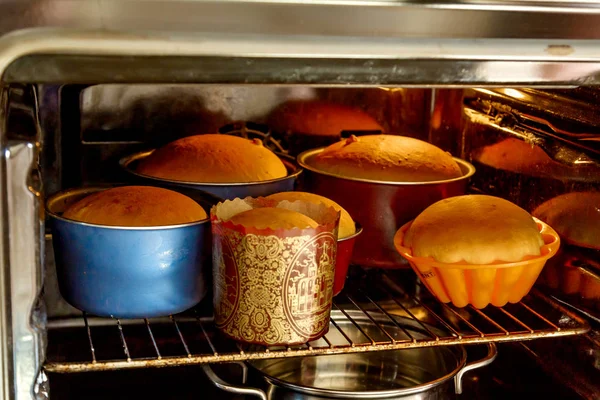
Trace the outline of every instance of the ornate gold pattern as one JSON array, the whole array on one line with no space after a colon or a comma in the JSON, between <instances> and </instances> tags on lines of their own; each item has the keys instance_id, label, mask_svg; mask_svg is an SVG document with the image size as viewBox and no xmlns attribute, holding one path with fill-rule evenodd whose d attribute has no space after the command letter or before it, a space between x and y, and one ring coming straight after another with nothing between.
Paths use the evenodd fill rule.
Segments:
<instances>
[{"instance_id":1,"label":"ornate gold pattern","mask_svg":"<svg viewBox=\"0 0 600 400\"><path fill-rule=\"evenodd\" d=\"M315 236L305 235L280 238L274 235L245 234L222 226L213 230L214 239L213 258L215 289L215 322L222 331L237 340L268 345L279 345L304 343L322 336L328 329L333 289L336 247L337 243L334 234L326 231Z\"/></svg>"}]
</instances>

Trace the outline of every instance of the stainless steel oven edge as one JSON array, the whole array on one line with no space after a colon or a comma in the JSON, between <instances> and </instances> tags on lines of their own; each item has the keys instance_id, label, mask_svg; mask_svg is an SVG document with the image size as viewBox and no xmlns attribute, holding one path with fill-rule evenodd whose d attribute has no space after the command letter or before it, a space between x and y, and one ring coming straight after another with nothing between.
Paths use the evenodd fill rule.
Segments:
<instances>
[{"instance_id":1,"label":"stainless steel oven edge","mask_svg":"<svg viewBox=\"0 0 600 400\"><path fill-rule=\"evenodd\" d=\"M0 159L0 233L2 236L0 242L0 328L0 393L3 398L10 398L13 392L13 378L12 347L10 330L12 325L10 309L10 294L9 247L10 249L8 226L7 194L8 188L6 182L6 158L2 156ZM0 128L1 132L0 141L0 149L6 148L6 122L7 90L5 89L0 92Z\"/></svg>"},{"instance_id":2,"label":"stainless steel oven edge","mask_svg":"<svg viewBox=\"0 0 600 400\"><path fill-rule=\"evenodd\" d=\"M12 32L18 29L36 27L57 27L147 31L154 30L187 32L254 33L277 35L310 35L316 32L329 36L417 37L422 38L524 38L597 39L599 34L596 28L600 19L600 6L596 0L537 0L533 1L499 0L476 1L464 0L443 1L435 0L407 1L381 0L224 0L205 0L201 1L179 0L162 1L146 0L44 0L19 1L3 1L0 5L0 33Z\"/></svg>"},{"instance_id":3,"label":"stainless steel oven edge","mask_svg":"<svg viewBox=\"0 0 600 400\"><path fill-rule=\"evenodd\" d=\"M7 35L0 39L0 71L5 82L70 83L183 83L294 84L335 86L351 84L355 86L452 87L495 86L576 86L600 83L600 54L597 41L490 39L431 39L380 37L337 37L310 35L302 36L276 36L264 34L202 33L195 34L110 32L89 30L35 29Z\"/></svg>"},{"instance_id":4,"label":"stainless steel oven edge","mask_svg":"<svg viewBox=\"0 0 600 400\"><path fill-rule=\"evenodd\" d=\"M9 284L4 286L5 291L2 301L6 314L2 325L9 331L5 333L8 343L4 359L12 360L12 366L5 363L4 380L10 379L13 393L8 393L5 398L25 399L33 397L34 384L40 370L44 349L45 313L36 305L42 285L42 260L43 248L42 233L43 221L40 214L41 200L40 189L31 177L33 167L37 162L39 143L33 142L9 142L3 153L6 169L6 196L9 219L7 224L3 220L3 231L8 235L8 247L7 251L9 263L8 274L4 275Z\"/></svg>"},{"instance_id":5,"label":"stainless steel oven edge","mask_svg":"<svg viewBox=\"0 0 600 400\"><path fill-rule=\"evenodd\" d=\"M2 134L2 164L4 171L2 178L2 205L3 217L1 221L2 240L3 281L0 289L2 310L0 322L4 330L2 337L3 384L4 398L44 398L41 393L34 394L34 390L39 389L44 390L42 385L33 385L40 372L45 348L45 314L40 294L42 288L44 243L43 238L43 214L41 206L41 180L39 176L38 161L41 144L41 131L39 125L36 91L32 86L27 89L17 88L13 90L5 84L1 90L0 127ZM22 136L15 132L10 132L7 121L12 93L15 98L31 96L26 109L34 123L34 129L26 136ZM13 101L16 107L25 106L18 101Z\"/></svg>"}]
</instances>

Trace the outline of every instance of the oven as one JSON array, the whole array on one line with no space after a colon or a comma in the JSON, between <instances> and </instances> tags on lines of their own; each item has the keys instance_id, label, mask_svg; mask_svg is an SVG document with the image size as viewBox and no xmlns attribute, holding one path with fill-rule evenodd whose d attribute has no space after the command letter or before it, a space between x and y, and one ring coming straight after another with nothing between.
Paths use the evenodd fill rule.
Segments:
<instances>
[{"instance_id":1,"label":"oven","mask_svg":"<svg viewBox=\"0 0 600 400\"><path fill-rule=\"evenodd\" d=\"M96 316L76 309L60 295L53 243L53 233L44 204L49 197L65 189L135 182L121 162L125 157L193 134L212 133L258 138L279 152L291 152L285 133L272 129L268 115L280 105L294 100L318 100L360 109L376 120L386 132L417 138L433 144L476 167L465 191L502 197L533 213L564 195L567 205L584 201L579 194L600 191L600 100L599 6L589 2L525 2L259 1L40 0L4 2L0 7L1 102L0 225L0 370L2 399L198 398L293 398L261 377L256 366L267 360L280 360L284 372L325 376L329 367L321 361L336 356L362 358L385 354L419 354L412 371L435 364L435 355L447 350L463 361L445 391L413 393L414 398L499 398L533 396L572 399L599 399L600 254L596 249L563 240L559 255L546 266L527 297L501 308L456 307L436 300L407 265L351 265L343 292L334 297L329 331L323 338L301 345L270 347L245 345L223 337L215 326L211 296L187 311L166 317L126 319ZM370 386L368 371L363 371L362 388ZM591 203L592 213L600 213L600 204Z\"/></svg>"}]
</instances>

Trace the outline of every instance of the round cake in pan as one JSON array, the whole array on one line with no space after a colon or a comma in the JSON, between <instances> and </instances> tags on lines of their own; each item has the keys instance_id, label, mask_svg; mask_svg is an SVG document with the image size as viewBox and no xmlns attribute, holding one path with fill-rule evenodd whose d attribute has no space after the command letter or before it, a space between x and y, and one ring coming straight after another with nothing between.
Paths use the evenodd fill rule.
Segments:
<instances>
[{"instance_id":1,"label":"round cake in pan","mask_svg":"<svg viewBox=\"0 0 600 400\"><path fill-rule=\"evenodd\" d=\"M369 135L358 137L354 136L331 145L315 157L313 166L321 171L343 177L365 179L377 181L404 182L421 182L438 181L461 177L461 170L450 154L431 144L414 138L394 135Z\"/></svg>"},{"instance_id":2,"label":"round cake in pan","mask_svg":"<svg viewBox=\"0 0 600 400\"><path fill-rule=\"evenodd\" d=\"M152 153L138 165L137 172L149 176L170 180L203 183L243 183L265 181L284 177L288 174L285 165L273 152L263 146L262 142L256 139L251 140L234 136L217 134L205 134L183 138L170 143Z\"/></svg>"},{"instance_id":3,"label":"round cake in pan","mask_svg":"<svg viewBox=\"0 0 600 400\"><path fill-rule=\"evenodd\" d=\"M161 188L145 186L123 186L100 191L87 196L73 204L64 212L63 217L69 219L92 224L129 227L158 226L184 224L199 221L207 218L206 212L200 205L190 198L177 192Z\"/></svg>"}]
</instances>

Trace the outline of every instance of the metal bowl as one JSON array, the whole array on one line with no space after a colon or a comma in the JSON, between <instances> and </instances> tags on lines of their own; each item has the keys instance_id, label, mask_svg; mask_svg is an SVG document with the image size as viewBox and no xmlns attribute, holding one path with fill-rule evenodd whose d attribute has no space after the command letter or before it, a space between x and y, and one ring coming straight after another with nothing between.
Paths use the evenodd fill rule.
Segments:
<instances>
[{"instance_id":1,"label":"metal bowl","mask_svg":"<svg viewBox=\"0 0 600 400\"><path fill-rule=\"evenodd\" d=\"M65 300L78 309L100 316L111 316L123 318L139 318L164 316L183 311L199 303L207 292L210 269L210 219L186 224L154 227L125 227L90 224L63 218L62 214L69 205L92 193L107 189L107 187L91 187L67 190L48 198L46 209L51 221L59 289ZM214 200L205 200L197 191L194 199L208 211Z\"/></svg>"},{"instance_id":2,"label":"metal bowl","mask_svg":"<svg viewBox=\"0 0 600 400\"><path fill-rule=\"evenodd\" d=\"M260 386L267 390L235 386L221 381L208 367L203 368L211 380L220 388L230 392L249 394L263 399L292 400L361 399L408 399L412 400L439 399L449 399L462 392L461 378L465 372L490 364L497 356L496 347L488 343L488 354L482 359L467 364L467 354L463 346L444 346L373 352L304 357L288 357L280 359L252 360L248 362L254 373L264 382ZM332 311L332 317L336 319L338 326L350 340L356 343L369 343L369 338L382 341L391 336L395 340L432 339L431 333L441 336L449 335L432 326L402 317L396 317L393 322L387 314L372 312L368 316L360 310L347 311L360 328L349 320L345 319L340 311ZM327 335L334 346L338 343L331 333ZM344 343L345 338L341 336L340 341Z\"/></svg>"},{"instance_id":3,"label":"metal bowl","mask_svg":"<svg viewBox=\"0 0 600 400\"><path fill-rule=\"evenodd\" d=\"M293 158L282 154L277 154L287 168L288 175L284 177L265 181L238 183L207 183L170 180L137 173L136 168L139 162L154 152L154 149L133 154L120 159L119 163L127 172L141 181L151 184L167 184L191 189L204 191L220 197L226 200L235 198L256 197L267 196L274 193L294 190L296 181L302 172L302 170Z\"/></svg>"},{"instance_id":4,"label":"metal bowl","mask_svg":"<svg viewBox=\"0 0 600 400\"><path fill-rule=\"evenodd\" d=\"M468 180L475 172L473 165L459 158L454 158L463 173L461 177L442 181L420 182L399 182L377 181L339 176L321 171L312 166L312 159L324 150L320 148L301 153L298 157L298 163L304 169L303 190L327 197L341 205L358 222L363 226L364 232L357 240L356 247L353 254L352 262L363 266L388 268L409 266L394 249L393 238L398 228L414 218L430 205L444 198L465 194Z\"/></svg>"}]
</instances>

